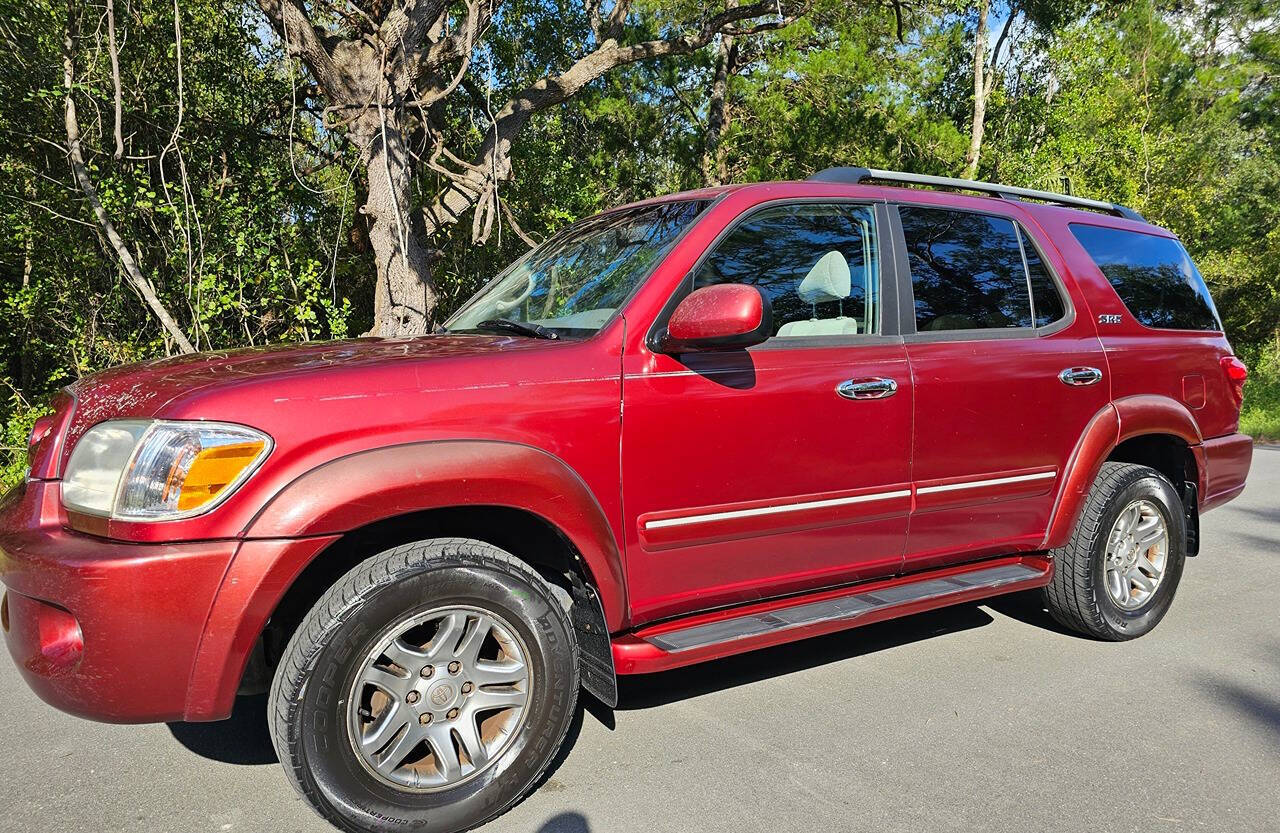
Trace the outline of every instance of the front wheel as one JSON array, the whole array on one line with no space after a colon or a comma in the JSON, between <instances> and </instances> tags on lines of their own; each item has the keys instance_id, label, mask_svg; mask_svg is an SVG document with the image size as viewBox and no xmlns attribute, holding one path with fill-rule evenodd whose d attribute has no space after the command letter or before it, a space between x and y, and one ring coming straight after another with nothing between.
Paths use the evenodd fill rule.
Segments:
<instances>
[{"instance_id":1,"label":"front wheel","mask_svg":"<svg viewBox=\"0 0 1280 833\"><path fill-rule=\"evenodd\" d=\"M1156 470L1141 465L1107 462L1102 466L1068 545L1053 551L1055 575L1044 591L1045 604L1058 622L1074 630L1103 640L1120 641L1142 636L1157 625L1171 605L1183 568L1186 555L1185 521L1180 498L1168 480Z\"/></svg>"},{"instance_id":2,"label":"front wheel","mask_svg":"<svg viewBox=\"0 0 1280 833\"><path fill-rule=\"evenodd\" d=\"M407 829L451 833L477 826L509 808L535 784L562 744L576 704L578 677L573 630L552 589L532 568L505 552L476 540L438 539L398 547L367 559L330 588L304 619L286 649L273 681L271 734L292 784L323 817L343 830L371 833Z\"/></svg>"}]
</instances>

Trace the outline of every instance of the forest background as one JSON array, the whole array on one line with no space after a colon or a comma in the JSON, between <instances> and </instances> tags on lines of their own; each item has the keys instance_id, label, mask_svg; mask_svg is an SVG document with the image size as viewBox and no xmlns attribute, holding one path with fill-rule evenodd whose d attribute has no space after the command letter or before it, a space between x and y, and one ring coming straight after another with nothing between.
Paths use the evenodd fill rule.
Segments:
<instances>
[{"instance_id":1,"label":"forest background","mask_svg":"<svg viewBox=\"0 0 1280 833\"><path fill-rule=\"evenodd\" d=\"M54 391L100 368L174 353L291 341L426 333L510 260L570 222L616 204L704 184L800 178L831 165L855 165L984 179L1125 203L1181 236L1211 287L1234 348L1252 368L1241 430L1280 440L1280 0L1129 0L1096 4L1074 0L814 0L800 3L496 0L257 0L107 0L103 2L0 0L0 489L22 477L28 431Z\"/></svg>"}]
</instances>

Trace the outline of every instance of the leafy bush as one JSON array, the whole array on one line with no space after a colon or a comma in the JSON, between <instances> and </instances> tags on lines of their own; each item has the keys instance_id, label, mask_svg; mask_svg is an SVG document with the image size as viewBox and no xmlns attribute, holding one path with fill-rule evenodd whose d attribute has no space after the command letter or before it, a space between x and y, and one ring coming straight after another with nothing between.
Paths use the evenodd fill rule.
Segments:
<instances>
[{"instance_id":1,"label":"leafy bush","mask_svg":"<svg viewBox=\"0 0 1280 833\"><path fill-rule=\"evenodd\" d=\"M1280 441L1280 345L1273 344L1267 349L1261 352L1250 365L1250 377L1246 385L1244 407L1240 419L1241 431L1258 439Z\"/></svg>"},{"instance_id":2,"label":"leafy bush","mask_svg":"<svg viewBox=\"0 0 1280 833\"><path fill-rule=\"evenodd\" d=\"M8 404L8 411L0 433L0 493L4 492L21 481L25 475L27 464L27 443L34 421L49 412L48 408L41 406L31 406L15 393Z\"/></svg>"}]
</instances>

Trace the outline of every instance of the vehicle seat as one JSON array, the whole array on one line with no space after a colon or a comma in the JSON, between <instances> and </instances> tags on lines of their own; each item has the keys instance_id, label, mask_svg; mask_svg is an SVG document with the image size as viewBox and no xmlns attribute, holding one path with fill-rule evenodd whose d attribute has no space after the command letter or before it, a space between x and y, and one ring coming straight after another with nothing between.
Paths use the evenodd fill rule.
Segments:
<instances>
[{"instance_id":1,"label":"vehicle seat","mask_svg":"<svg viewBox=\"0 0 1280 833\"><path fill-rule=\"evenodd\" d=\"M980 326L974 319L966 315L953 313L940 315L923 328L923 331L936 331L957 330L976 329Z\"/></svg>"},{"instance_id":2,"label":"vehicle seat","mask_svg":"<svg viewBox=\"0 0 1280 833\"><path fill-rule=\"evenodd\" d=\"M799 284L796 291L802 300L811 305L834 301L842 302L849 297L851 290L851 270L846 258L838 251L833 250L822 256ZM857 334L859 330L858 320L842 315L835 318L817 319L815 307L811 320L785 323L779 330L778 336L785 337Z\"/></svg>"}]
</instances>

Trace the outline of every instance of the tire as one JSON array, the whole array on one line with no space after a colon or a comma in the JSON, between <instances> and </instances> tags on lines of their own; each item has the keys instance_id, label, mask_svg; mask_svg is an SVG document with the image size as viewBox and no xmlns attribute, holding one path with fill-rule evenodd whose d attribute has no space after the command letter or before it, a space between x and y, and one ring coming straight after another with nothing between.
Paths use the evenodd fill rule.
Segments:
<instances>
[{"instance_id":1,"label":"tire","mask_svg":"<svg viewBox=\"0 0 1280 833\"><path fill-rule=\"evenodd\" d=\"M574 712L579 687L577 648L568 616L549 585L530 566L496 547L468 539L434 539L397 547L371 557L346 574L319 599L290 639L273 679L269 703L271 737L290 782L321 816L342 830L364 833L411 829L433 833L454 833L482 824L509 809L537 783L563 743ZM404 722L382 749L382 773L377 752L360 752L363 742L372 750L383 718L388 725ZM522 700L522 705L484 713L481 696ZM496 670L525 675L523 681L495 686L484 682ZM410 731L437 733L409 748ZM395 674L391 689L378 688L383 674ZM451 758L435 755L441 742L450 743ZM470 715L471 747L462 739ZM496 731L484 728L490 719L501 721ZM462 754L480 744L474 761ZM473 674L477 680L468 691L463 679ZM497 650L498 659L482 659L480 654ZM422 658L440 659L439 670ZM405 666L391 665L391 657L402 658Z\"/></svg>"},{"instance_id":2,"label":"tire","mask_svg":"<svg viewBox=\"0 0 1280 833\"><path fill-rule=\"evenodd\" d=\"M1064 547L1051 551L1056 573L1042 592L1046 607L1059 623L1074 631L1103 640L1120 642L1147 634L1162 620L1172 603L1186 558L1186 529L1182 503L1172 484L1158 471L1141 465L1105 462L1093 485L1071 538ZM1153 593L1123 579L1115 590L1109 589L1108 547L1113 535L1125 536L1117 527L1124 512L1128 521L1136 510L1143 523L1153 523L1157 516L1164 524L1166 539L1163 567ZM1126 546L1122 541L1115 556L1122 571L1127 558L1137 559L1152 556L1146 563L1159 562L1159 546L1133 554L1140 546Z\"/></svg>"}]
</instances>

